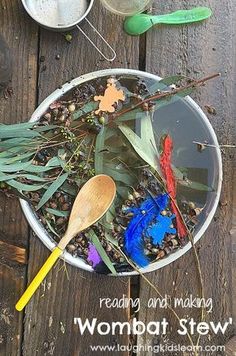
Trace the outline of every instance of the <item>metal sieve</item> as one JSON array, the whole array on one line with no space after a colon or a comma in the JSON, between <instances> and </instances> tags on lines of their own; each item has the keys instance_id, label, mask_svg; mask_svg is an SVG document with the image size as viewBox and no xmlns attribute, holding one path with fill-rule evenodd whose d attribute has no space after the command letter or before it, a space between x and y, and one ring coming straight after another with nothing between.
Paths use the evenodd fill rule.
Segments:
<instances>
[{"instance_id":1,"label":"metal sieve","mask_svg":"<svg viewBox=\"0 0 236 356\"><path fill-rule=\"evenodd\" d=\"M96 49L107 61L113 61L116 57L116 53L109 43L105 39L87 18L87 16L91 10L95 0L22 0L22 4L27 12L38 24L47 29L60 32L61 31L67 31L72 29L77 28ZM97 46L86 33L79 25L84 19L93 30L102 40L111 52L112 56L110 58L105 55Z\"/></svg>"}]
</instances>

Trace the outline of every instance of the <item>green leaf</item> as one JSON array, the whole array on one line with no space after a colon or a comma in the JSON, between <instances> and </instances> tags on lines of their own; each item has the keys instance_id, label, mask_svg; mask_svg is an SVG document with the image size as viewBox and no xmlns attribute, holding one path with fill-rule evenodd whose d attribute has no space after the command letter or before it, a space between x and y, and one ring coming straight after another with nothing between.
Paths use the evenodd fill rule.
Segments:
<instances>
[{"instance_id":1,"label":"green leaf","mask_svg":"<svg viewBox=\"0 0 236 356\"><path fill-rule=\"evenodd\" d=\"M149 112L142 112L137 115L138 120L139 119L140 119L141 131L141 138L148 151L150 151L150 156L155 156L157 161L158 154L158 150L156 144L156 142L153 129L151 113Z\"/></svg>"},{"instance_id":2,"label":"green leaf","mask_svg":"<svg viewBox=\"0 0 236 356\"><path fill-rule=\"evenodd\" d=\"M98 107L98 102L92 101L86 104L80 109L78 111L74 112L73 116L73 120L77 120L78 119L82 116L97 109Z\"/></svg>"},{"instance_id":3,"label":"green leaf","mask_svg":"<svg viewBox=\"0 0 236 356\"><path fill-rule=\"evenodd\" d=\"M107 241L111 242L114 246L119 247L119 244L117 240L113 237L111 233L106 231L105 233L105 237Z\"/></svg>"},{"instance_id":4,"label":"green leaf","mask_svg":"<svg viewBox=\"0 0 236 356\"><path fill-rule=\"evenodd\" d=\"M103 173L103 152L100 152L104 149L105 143L105 139L107 131L107 127L104 127L102 131L97 135L95 146L95 170L96 174L100 174Z\"/></svg>"},{"instance_id":5,"label":"green leaf","mask_svg":"<svg viewBox=\"0 0 236 356\"><path fill-rule=\"evenodd\" d=\"M5 181L6 181L17 178L22 178L27 179L32 181L43 182L47 183L49 179L34 175L26 174L9 174L11 175L4 174L0 172L0 182Z\"/></svg>"},{"instance_id":6,"label":"green leaf","mask_svg":"<svg viewBox=\"0 0 236 356\"><path fill-rule=\"evenodd\" d=\"M131 129L127 126L122 124L118 126L121 131L122 132L133 147L137 154L147 163L156 170L157 168L157 157L155 152L154 149L150 150L147 151L147 148L141 138Z\"/></svg>"},{"instance_id":7,"label":"green leaf","mask_svg":"<svg viewBox=\"0 0 236 356\"><path fill-rule=\"evenodd\" d=\"M55 168L55 167L60 166L60 164L59 159L55 157L55 161L53 157L52 165L48 163L46 166L40 166L34 165L33 166L32 161L25 162L6 165L0 163L0 171L3 172L7 173L24 171L34 173L45 172Z\"/></svg>"},{"instance_id":8,"label":"green leaf","mask_svg":"<svg viewBox=\"0 0 236 356\"><path fill-rule=\"evenodd\" d=\"M44 126L37 126L33 129L36 130L38 132L43 132L55 129L61 126L55 125L46 125Z\"/></svg>"},{"instance_id":9,"label":"green leaf","mask_svg":"<svg viewBox=\"0 0 236 356\"><path fill-rule=\"evenodd\" d=\"M209 191L207 192L213 191L213 188L201 183L193 181L187 178L180 169L172 165L172 168L175 176L178 183L179 184L186 187L190 189L201 191Z\"/></svg>"},{"instance_id":10,"label":"green leaf","mask_svg":"<svg viewBox=\"0 0 236 356\"><path fill-rule=\"evenodd\" d=\"M131 185L133 184L133 180L132 176L128 173L119 172L119 169L111 168L106 165L104 165L104 174L106 174L110 176L116 181L122 182L127 185Z\"/></svg>"},{"instance_id":11,"label":"green leaf","mask_svg":"<svg viewBox=\"0 0 236 356\"><path fill-rule=\"evenodd\" d=\"M20 137L29 138L42 137L39 132L38 132L34 130L25 129L23 130L19 129L14 131L10 129L2 131L1 132L1 127L0 129L0 139L4 138L22 138Z\"/></svg>"},{"instance_id":12,"label":"green leaf","mask_svg":"<svg viewBox=\"0 0 236 356\"><path fill-rule=\"evenodd\" d=\"M151 95L155 94L158 90L162 91L166 89L171 85L174 84L174 85L178 84L178 82L184 79L186 79L186 77L181 75L173 75L175 76L171 76L161 79L163 80L157 81L149 88L149 92L146 98L150 96Z\"/></svg>"},{"instance_id":13,"label":"green leaf","mask_svg":"<svg viewBox=\"0 0 236 356\"><path fill-rule=\"evenodd\" d=\"M201 191L205 191L212 192L214 190L213 188L201 183L192 181L188 179L184 179L186 180L177 180L177 182L181 185L186 187L190 189Z\"/></svg>"},{"instance_id":14,"label":"green leaf","mask_svg":"<svg viewBox=\"0 0 236 356\"><path fill-rule=\"evenodd\" d=\"M47 225L51 232L56 236L60 238L61 237L55 230L52 226L50 222L49 223L48 219L45 218L46 222Z\"/></svg>"},{"instance_id":15,"label":"green leaf","mask_svg":"<svg viewBox=\"0 0 236 356\"><path fill-rule=\"evenodd\" d=\"M64 173L64 174L58 177L49 187L45 192L42 197L38 205L36 210L39 210L53 195L63 184L65 182L69 175L68 173Z\"/></svg>"},{"instance_id":16,"label":"green leaf","mask_svg":"<svg viewBox=\"0 0 236 356\"><path fill-rule=\"evenodd\" d=\"M99 239L96 234L95 234L93 230L90 230L89 233L89 237L91 240L93 244L96 248L101 258L106 265L109 269L113 275L116 275L117 273L110 259L102 245Z\"/></svg>"},{"instance_id":17,"label":"green leaf","mask_svg":"<svg viewBox=\"0 0 236 356\"><path fill-rule=\"evenodd\" d=\"M35 175L27 174L23 174L21 175L22 174L18 175L18 178L23 178L33 181L44 182L48 182L50 179L42 177Z\"/></svg>"},{"instance_id":18,"label":"green leaf","mask_svg":"<svg viewBox=\"0 0 236 356\"><path fill-rule=\"evenodd\" d=\"M61 159L58 157L54 157L52 158L47 162L46 167L56 167L61 166Z\"/></svg>"},{"instance_id":19,"label":"green leaf","mask_svg":"<svg viewBox=\"0 0 236 356\"><path fill-rule=\"evenodd\" d=\"M138 109L135 109L131 111L124 114L123 114L116 119L115 120L116 123L119 123L129 121L137 119L136 118L137 113L140 113L140 108L136 108Z\"/></svg>"},{"instance_id":20,"label":"green leaf","mask_svg":"<svg viewBox=\"0 0 236 356\"><path fill-rule=\"evenodd\" d=\"M21 183L13 179L11 180L7 180L7 184L11 186L19 191L36 191L41 189L46 186L44 185L33 185Z\"/></svg>"},{"instance_id":21,"label":"green leaf","mask_svg":"<svg viewBox=\"0 0 236 356\"><path fill-rule=\"evenodd\" d=\"M169 86L174 84L174 85L178 84L181 80L186 79L186 76L180 75L172 75L174 76L170 76L162 79L159 81L160 86L162 84L166 86Z\"/></svg>"},{"instance_id":22,"label":"green leaf","mask_svg":"<svg viewBox=\"0 0 236 356\"><path fill-rule=\"evenodd\" d=\"M25 122L27 123L11 124L0 124L0 132L12 131L13 133L18 130L26 130L32 128L35 124L35 122Z\"/></svg>"},{"instance_id":23,"label":"green leaf","mask_svg":"<svg viewBox=\"0 0 236 356\"><path fill-rule=\"evenodd\" d=\"M155 99L152 101L156 103L155 110L156 108L156 110L164 106L172 104L184 98L192 93L195 89L196 88L190 88L186 89L187 88L183 89L176 94L171 94L168 96L162 99Z\"/></svg>"},{"instance_id":24,"label":"green leaf","mask_svg":"<svg viewBox=\"0 0 236 356\"><path fill-rule=\"evenodd\" d=\"M35 151L30 152L32 153L17 154L19 155L8 158L0 158L0 163L11 164L18 161L21 162L27 158L28 158L32 156L37 152Z\"/></svg>"},{"instance_id":25,"label":"green leaf","mask_svg":"<svg viewBox=\"0 0 236 356\"><path fill-rule=\"evenodd\" d=\"M25 168L24 171L32 173L41 173L46 172L55 168L55 166L39 166L31 164L31 165Z\"/></svg>"},{"instance_id":26,"label":"green leaf","mask_svg":"<svg viewBox=\"0 0 236 356\"><path fill-rule=\"evenodd\" d=\"M19 137L21 138L13 138L2 140L0 140L0 149L12 149L20 146L24 146L19 148L24 149L22 148L24 147L28 148L30 146L31 148L34 144L36 148L40 143L44 142L39 140L34 140L27 138Z\"/></svg>"},{"instance_id":27,"label":"green leaf","mask_svg":"<svg viewBox=\"0 0 236 356\"><path fill-rule=\"evenodd\" d=\"M18 163L10 165L1 164L0 162L0 171L3 172L17 172L21 170L25 170L31 165L31 161L27 162L21 163Z\"/></svg>"},{"instance_id":28,"label":"green leaf","mask_svg":"<svg viewBox=\"0 0 236 356\"><path fill-rule=\"evenodd\" d=\"M67 217L69 216L69 212L65 211L60 211L55 209L47 208L46 207L46 211L49 213L58 217Z\"/></svg>"},{"instance_id":29,"label":"green leaf","mask_svg":"<svg viewBox=\"0 0 236 356\"><path fill-rule=\"evenodd\" d=\"M73 197L75 197L78 192L78 188L77 188L73 185L71 185L67 182L66 182L62 185L61 190Z\"/></svg>"}]
</instances>

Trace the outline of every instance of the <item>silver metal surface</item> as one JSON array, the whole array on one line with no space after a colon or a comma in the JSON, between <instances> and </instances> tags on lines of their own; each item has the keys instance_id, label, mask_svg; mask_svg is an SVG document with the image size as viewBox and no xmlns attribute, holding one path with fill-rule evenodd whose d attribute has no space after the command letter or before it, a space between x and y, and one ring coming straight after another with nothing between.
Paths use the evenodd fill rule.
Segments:
<instances>
[{"instance_id":1,"label":"silver metal surface","mask_svg":"<svg viewBox=\"0 0 236 356\"><path fill-rule=\"evenodd\" d=\"M35 20L38 24L47 29L55 31L67 31L76 27L89 41L93 46L102 56L105 60L112 62L116 57L116 53L109 43L105 39L101 34L91 23L86 17L91 10L95 0L21 0L24 7L27 12L31 18ZM103 42L111 52L111 58L104 54L102 50L96 45L79 25L84 19L87 22L95 33L101 38Z\"/></svg>"},{"instance_id":2,"label":"silver metal surface","mask_svg":"<svg viewBox=\"0 0 236 356\"><path fill-rule=\"evenodd\" d=\"M61 88L56 90L43 101L33 114L30 121L38 121L43 114L47 111L51 103L59 99L60 97L73 88L83 83L103 76L122 75L131 75L144 77L159 81L161 78L152 74L140 71L128 69L108 69L87 74L73 80L69 83L64 84ZM215 146L216 157L214 163L215 169L218 173L217 189L216 190L215 199L205 221L197 233L194 238L194 242L196 242L202 237L212 220L216 211L219 201L222 184L222 159L218 141L214 131L209 121L204 113L198 105L189 97L185 98L186 104L190 106L193 110L198 112L200 120L202 120L211 136L212 142ZM45 245L51 250L56 246L55 241L50 236L38 219L35 213L29 204L25 201L21 200L21 205L25 215L31 227ZM153 271L163 267L175 261L191 249L191 241L181 249L163 259L149 265L148 267L139 269L144 273ZM67 262L74 266L78 267L91 272L94 272L92 268L81 259L74 257L67 252L64 252L62 258ZM119 276L123 276L136 275L136 272L128 272L124 273L120 273Z\"/></svg>"}]
</instances>

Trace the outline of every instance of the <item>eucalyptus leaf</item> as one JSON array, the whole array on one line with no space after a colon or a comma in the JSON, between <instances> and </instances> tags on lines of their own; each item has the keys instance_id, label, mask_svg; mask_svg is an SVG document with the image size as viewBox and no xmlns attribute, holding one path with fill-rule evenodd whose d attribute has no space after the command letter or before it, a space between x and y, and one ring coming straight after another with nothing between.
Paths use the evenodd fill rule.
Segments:
<instances>
[{"instance_id":1,"label":"eucalyptus leaf","mask_svg":"<svg viewBox=\"0 0 236 356\"><path fill-rule=\"evenodd\" d=\"M183 173L180 168L178 168L173 165L172 164L172 168L175 176L178 183L179 184L186 187L190 189L202 191L213 191L213 188L201 183L197 182L191 180L186 177L186 174L183 174Z\"/></svg>"},{"instance_id":2,"label":"eucalyptus leaf","mask_svg":"<svg viewBox=\"0 0 236 356\"><path fill-rule=\"evenodd\" d=\"M56 166L39 166L31 164L31 165L27 167L24 169L26 172L35 173L41 173L46 172L55 168L56 167L57 167L60 165Z\"/></svg>"},{"instance_id":3,"label":"eucalyptus leaf","mask_svg":"<svg viewBox=\"0 0 236 356\"><path fill-rule=\"evenodd\" d=\"M0 162L0 171L3 172L17 172L19 171L28 169L29 167L32 163L31 161L27 161L29 162L20 163L10 164L12 165L2 164Z\"/></svg>"},{"instance_id":4,"label":"eucalyptus leaf","mask_svg":"<svg viewBox=\"0 0 236 356\"><path fill-rule=\"evenodd\" d=\"M156 110L164 106L172 104L182 99L191 94L194 90L194 88L187 88L183 89L177 93L172 95L170 91L170 95L164 98L160 99L153 99L153 103L154 101L156 103L155 108Z\"/></svg>"},{"instance_id":5,"label":"eucalyptus leaf","mask_svg":"<svg viewBox=\"0 0 236 356\"><path fill-rule=\"evenodd\" d=\"M56 236L60 238L60 236L55 230L52 226L50 222L49 223L48 219L45 218L46 222L47 225L51 232Z\"/></svg>"},{"instance_id":6,"label":"eucalyptus leaf","mask_svg":"<svg viewBox=\"0 0 236 356\"><path fill-rule=\"evenodd\" d=\"M158 151L157 149L156 142L153 129L151 113L153 116L153 113L147 112L142 112L138 114L137 113L137 117L140 121L141 131L141 138L144 143L144 144L149 151L151 151L150 154L150 155L154 155L156 158L157 160L158 155Z\"/></svg>"},{"instance_id":7,"label":"eucalyptus leaf","mask_svg":"<svg viewBox=\"0 0 236 356\"><path fill-rule=\"evenodd\" d=\"M61 166L62 162L62 160L58 157L52 157L47 163L45 167L56 167Z\"/></svg>"},{"instance_id":8,"label":"eucalyptus leaf","mask_svg":"<svg viewBox=\"0 0 236 356\"><path fill-rule=\"evenodd\" d=\"M40 202L38 203L37 210L39 210L53 195L63 184L65 182L69 175L69 173L64 173L64 174L60 176L50 185L41 198Z\"/></svg>"},{"instance_id":9,"label":"eucalyptus leaf","mask_svg":"<svg viewBox=\"0 0 236 356\"><path fill-rule=\"evenodd\" d=\"M1 131L1 127L0 129L0 139L11 138L18 138L22 137L29 138L42 137L40 133L35 130L23 129L24 130L19 129L14 131L13 130L9 128L8 130Z\"/></svg>"},{"instance_id":10,"label":"eucalyptus leaf","mask_svg":"<svg viewBox=\"0 0 236 356\"><path fill-rule=\"evenodd\" d=\"M185 77L181 75L173 75L175 76L171 76L161 79L160 81L156 81L149 89L149 92L147 96L145 97L149 97L150 95L154 95L158 90L162 91L166 89L171 85L174 84L174 85L178 84L178 82L186 78L187 77Z\"/></svg>"},{"instance_id":11,"label":"eucalyptus leaf","mask_svg":"<svg viewBox=\"0 0 236 356\"><path fill-rule=\"evenodd\" d=\"M164 78L159 81L160 86L161 85L170 86L170 85L174 85L178 84L181 80L186 79L186 76L180 75L172 75L174 76L169 76Z\"/></svg>"},{"instance_id":12,"label":"eucalyptus leaf","mask_svg":"<svg viewBox=\"0 0 236 356\"><path fill-rule=\"evenodd\" d=\"M113 264L110 259L102 245L99 239L96 234L95 234L93 230L90 230L89 233L89 237L91 240L93 244L96 248L101 258L106 265L109 269L113 275L116 275L117 273L113 265Z\"/></svg>"},{"instance_id":13,"label":"eucalyptus leaf","mask_svg":"<svg viewBox=\"0 0 236 356\"><path fill-rule=\"evenodd\" d=\"M105 143L105 139L107 131L107 127L103 127L105 128L98 134L96 138L95 149L95 170L96 174L99 174L104 173L103 170L103 152L101 152L104 148Z\"/></svg>"},{"instance_id":14,"label":"eucalyptus leaf","mask_svg":"<svg viewBox=\"0 0 236 356\"><path fill-rule=\"evenodd\" d=\"M35 127L35 122L25 122L27 123L10 124L0 124L0 132L12 131L13 133L18 130L26 130L32 128L34 125Z\"/></svg>"},{"instance_id":15,"label":"eucalyptus leaf","mask_svg":"<svg viewBox=\"0 0 236 356\"><path fill-rule=\"evenodd\" d=\"M7 165L3 164L0 163L0 171L3 172L7 173L24 171L33 173L46 172L50 170L56 168L54 167L59 166L58 161L56 166L55 161L54 164L52 166L47 164L46 166L40 166L32 164L32 161L27 161L29 162L25 162L12 164Z\"/></svg>"},{"instance_id":16,"label":"eucalyptus leaf","mask_svg":"<svg viewBox=\"0 0 236 356\"><path fill-rule=\"evenodd\" d=\"M122 182L127 185L132 185L133 181L133 180L132 176L128 173L123 173L118 171L120 170L114 168L114 169L111 168L105 165L104 166L104 174L106 174L110 176L116 181Z\"/></svg>"},{"instance_id":17,"label":"eucalyptus leaf","mask_svg":"<svg viewBox=\"0 0 236 356\"><path fill-rule=\"evenodd\" d=\"M61 186L61 190L73 197L75 197L78 192L78 188L74 187L76 186L71 185L67 182L66 182Z\"/></svg>"},{"instance_id":18,"label":"eucalyptus leaf","mask_svg":"<svg viewBox=\"0 0 236 356\"><path fill-rule=\"evenodd\" d=\"M35 141L31 139L22 137L19 138L11 138L3 140L0 140L0 149L8 149L17 147L22 146L24 146L28 148L29 146L29 144L31 148L34 143L36 147L37 146L41 143L44 141L35 140Z\"/></svg>"},{"instance_id":19,"label":"eucalyptus leaf","mask_svg":"<svg viewBox=\"0 0 236 356\"><path fill-rule=\"evenodd\" d=\"M125 122L128 121L135 120L136 118L137 113L140 113L140 108L137 108L133 110L123 114L118 117L115 121L117 123Z\"/></svg>"},{"instance_id":20,"label":"eucalyptus leaf","mask_svg":"<svg viewBox=\"0 0 236 356\"><path fill-rule=\"evenodd\" d=\"M98 107L98 102L92 101L86 104L81 108L73 113L73 120L77 120L82 116L97 109Z\"/></svg>"},{"instance_id":21,"label":"eucalyptus leaf","mask_svg":"<svg viewBox=\"0 0 236 356\"><path fill-rule=\"evenodd\" d=\"M43 126L37 126L33 129L36 130L38 132L43 132L55 129L61 126L55 125L45 125Z\"/></svg>"},{"instance_id":22,"label":"eucalyptus leaf","mask_svg":"<svg viewBox=\"0 0 236 356\"><path fill-rule=\"evenodd\" d=\"M192 181L188 179L184 179L186 180L178 180L178 183L190 189L201 191L206 191L211 192L215 190L213 188L201 183Z\"/></svg>"},{"instance_id":23,"label":"eucalyptus leaf","mask_svg":"<svg viewBox=\"0 0 236 356\"><path fill-rule=\"evenodd\" d=\"M133 147L137 154L147 163L156 170L157 168L157 157L155 152L154 149L150 149L147 153L147 148L146 146L140 137L131 129L126 125L122 124L118 126L120 127L119 128Z\"/></svg>"},{"instance_id":24,"label":"eucalyptus leaf","mask_svg":"<svg viewBox=\"0 0 236 356\"><path fill-rule=\"evenodd\" d=\"M0 163L10 164L14 163L18 161L21 162L27 158L31 157L37 152L35 151L30 152L32 153L17 154L19 155L8 158L0 158Z\"/></svg>"},{"instance_id":25,"label":"eucalyptus leaf","mask_svg":"<svg viewBox=\"0 0 236 356\"><path fill-rule=\"evenodd\" d=\"M56 209L48 208L44 209L49 213L58 217L67 217L69 216L69 212L65 211L60 211Z\"/></svg>"},{"instance_id":26,"label":"eucalyptus leaf","mask_svg":"<svg viewBox=\"0 0 236 356\"><path fill-rule=\"evenodd\" d=\"M7 180L7 184L11 186L17 190L20 191L29 191L27 192L33 191L37 191L45 187L45 185L33 185L21 183L13 179L9 180Z\"/></svg>"},{"instance_id":27,"label":"eucalyptus leaf","mask_svg":"<svg viewBox=\"0 0 236 356\"><path fill-rule=\"evenodd\" d=\"M0 171L0 182L3 181L7 181L12 179L21 178L27 179L32 181L43 182L48 182L48 179L39 176L27 174L12 174L8 175L6 174L2 174Z\"/></svg>"},{"instance_id":28,"label":"eucalyptus leaf","mask_svg":"<svg viewBox=\"0 0 236 356\"><path fill-rule=\"evenodd\" d=\"M105 237L107 241L111 242L114 246L119 247L119 244L118 240L115 239L110 232L106 231L105 233Z\"/></svg>"}]
</instances>

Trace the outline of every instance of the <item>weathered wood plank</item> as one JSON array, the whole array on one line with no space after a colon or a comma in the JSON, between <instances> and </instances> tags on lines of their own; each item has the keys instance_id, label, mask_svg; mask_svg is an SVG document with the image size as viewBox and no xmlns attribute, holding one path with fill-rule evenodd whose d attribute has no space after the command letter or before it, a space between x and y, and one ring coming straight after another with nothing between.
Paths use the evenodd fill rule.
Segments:
<instances>
[{"instance_id":1,"label":"weathered wood plank","mask_svg":"<svg viewBox=\"0 0 236 356\"><path fill-rule=\"evenodd\" d=\"M42 285L26 309L24 345L23 355L28 356L33 354L62 356L67 355L91 355L90 345L100 344L104 345L117 343L128 344L128 336L99 336L98 334L81 336L77 326L73 325L73 318L78 317L91 319L95 317L100 321L110 322L114 320L121 321L128 320L129 314L128 310L109 310L105 308L99 308L99 298L113 298L117 297L121 298L123 294L129 296L129 280L119 279L89 274L69 266L67 268L70 280L67 280L65 271L56 272L62 265L61 261L56 268L50 273L46 280L45 292ZM139 43L138 39L132 39L121 32L122 20L106 13L106 23L104 19L105 12L97 0L95 6L89 18L117 49L117 60L112 64L103 61L99 55L83 37L74 30L73 34L73 40L71 44L67 43L62 34L55 33L42 30L40 42L40 58L42 55L39 71L39 102L43 99L58 86L73 77L106 67L138 67L138 61ZM28 277L30 281L49 253L36 238L32 238L30 245L29 270ZM109 350L101 355L110 355ZM84 23L84 28L89 28ZM89 30L90 35L93 32Z\"/></svg>"},{"instance_id":2,"label":"weathered wood plank","mask_svg":"<svg viewBox=\"0 0 236 356\"><path fill-rule=\"evenodd\" d=\"M21 355L21 346L23 318L14 308L15 302L25 288L25 248L28 243L28 229L19 206L17 199L6 199L1 193L0 200L0 235L1 242L0 247L1 251L0 256L0 355ZM0 100L0 121L6 123L13 123L26 120L34 108L36 97L37 51L37 26L31 23L20 5L20 1L14 0L2 0L0 6L0 15L1 33L8 43L12 52L13 64L13 76L12 81L13 95L6 100L2 96Z\"/></svg>"},{"instance_id":3,"label":"weathered wood plank","mask_svg":"<svg viewBox=\"0 0 236 356\"><path fill-rule=\"evenodd\" d=\"M26 249L13 245L0 241L0 263L4 264L9 262L12 263L22 264L26 264Z\"/></svg>"},{"instance_id":4,"label":"weathered wood plank","mask_svg":"<svg viewBox=\"0 0 236 356\"><path fill-rule=\"evenodd\" d=\"M227 343L225 352L226 356L236 356L236 337L233 338Z\"/></svg>"},{"instance_id":5,"label":"weathered wood plank","mask_svg":"<svg viewBox=\"0 0 236 356\"><path fill-rule=\"evenodd\" d=\"M158 27L147 35L147 48L146 67L148 71L164 76L174 74L179 72L193 77L214 72L222 72L222 78L217 81L210 83L198 93L193 96L201 106L210 105L216 107L217 115L209 118L218 135L220 143L235 142L235 105L234 94L236 82L235 43L236 28L233 14L236 8L236 0L217 2L211 0L207 1L192 1L191 6L209 5L212 9L214 14L210 20L202 24L179 27ZM233 165L234 159L232 150L223 153L225 175L221 199L222 203L209 229L198 245L205 284L206 298L213 298L213 313L208 315L207 320L225 321L230 317L234 317L233 301L235 297L235 289L232 289L232 276L235 281L235 261L232 257L232 248L230 235L232 211L232 194L234 182L233 177ZM198 280L193 255L190 251L189 253L174 263L160 271L149 275L152 282L159 287L162 293L176 297L186 297L192 294L198 296ZM148 322L166 317L173 328L166 338L160 336L154 338L147 334L138 340L140 344L171 344L175 343L190 344L186 339L177 335L176 328L177 324L171 315L164 310L143 308L139 316L142 321ZM190 8L189 1L174 1L169 0L164 2L156 1L153 12L158 13L164 13L182 8ZM233 332L233 327L224 336L220 334L202 338L202 344L219 345L224 344ZM155 293L141 279L140 297L144 304L149 297L155 297ZM181 317L188 315L196 317L200 313L181 310L180 313ZM152 355L152 353L140 352L140 355Z\"/></svg>"}]
</instances>

